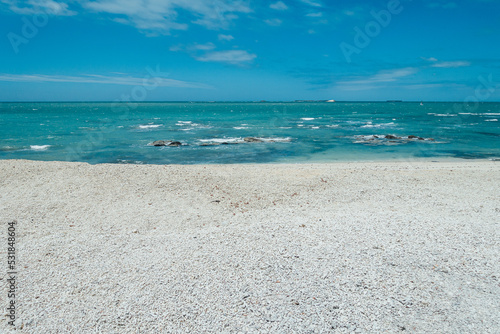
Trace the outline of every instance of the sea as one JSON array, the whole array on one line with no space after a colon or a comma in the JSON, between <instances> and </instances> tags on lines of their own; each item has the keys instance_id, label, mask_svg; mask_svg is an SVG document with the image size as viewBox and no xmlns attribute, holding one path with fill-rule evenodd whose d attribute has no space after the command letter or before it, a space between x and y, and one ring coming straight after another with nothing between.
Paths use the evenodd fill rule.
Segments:
<instances>
[{"instance_id":1,"label":"sea","mask_svg":"<svg viewBox=\"0 0 500 334\"><path fill-rule=\"evenodd\" d=\"M0 159L22 159L52 161L74 161L91 163L144 164L229 164L252 163L299 163L429 159L437 161L450 158L500 160L500 103L376 102L333 102L286 102L281 103L253 102L244 103L238 102L101 103L75 103L0 103ZM159 140L182 143L180 146L153 146L152 143Z\"/></svg>"}]
</instances>

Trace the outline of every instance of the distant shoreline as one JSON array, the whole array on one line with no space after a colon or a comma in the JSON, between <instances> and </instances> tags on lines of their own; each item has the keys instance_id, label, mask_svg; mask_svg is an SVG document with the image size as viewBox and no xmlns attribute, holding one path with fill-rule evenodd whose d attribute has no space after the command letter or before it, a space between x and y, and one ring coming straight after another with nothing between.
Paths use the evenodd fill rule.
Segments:
<instances>
[{"instance_id":1,"label":"distant shoreline","mask_svg":"<svg viewBox=\"0 0 500 334\"><path fill-rule=\"evenodd\" d=\"M253 103L259 104L272 103L323 103L327 104L348 103L417 103L467 103L463 101L416 101L389 101L385 100L375 101L341 101L329 102L326 100L307 100L285 101L231 101L226 101L153 101L131 102L132 103L140 104L155 103ZM118 101L0 101L0 103L121 103L125 104L130 102ZM485 101L479 102L482 104L489 104L500 103L500 99L499 101Z\"/></svg>"}]
</instances>

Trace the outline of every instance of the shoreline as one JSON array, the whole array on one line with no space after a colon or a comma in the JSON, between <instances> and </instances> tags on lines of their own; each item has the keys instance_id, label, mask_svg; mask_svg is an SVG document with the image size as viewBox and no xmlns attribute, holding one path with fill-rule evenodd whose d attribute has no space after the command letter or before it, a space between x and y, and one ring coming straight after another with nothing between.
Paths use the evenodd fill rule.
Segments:
<instances>
[{"instance_id":1,"label":"shoreline","mask_svg":"<svg viewBox=\"0 0 500 334\"><path fill-rule=\"evenodd\" d=\"M415 158L399 158L389 159L385 158L360 160L330 160L326 159L308 160L289 161L283 162L252 162L230 163L203 163L181 164L140 163L123 163L115 162L93 163L82 161L50 160L15 159L0 159L0 163L4 161L20 161L29 162L52 163L76 163L87 164L91 166L106 165L127 165L150 166L253 166L273 166L288 165L292 166L311 165L348 164L376 164L380 163L395 164L410 164L414 163L418 164L425 163L456 163L493 162L499 162L500 158L470 158L448 157L429 157Z\"/></svg>"},{"instance_id":2,"label":"shoreline","mask_svg":"<svg viewBox=\"0 0 500 334\"><path fill-rule=\"evenodd\" d=\"M177 165L90 164L77 162L48 162L25 160L0 160L0 223L2 231L7 231L7 223L16 220L18 269L17 328L29 333L66 332L232 332L445 332L497 332L500 328L498 317L500 310L499 259L500 165L491 160L461 160L450 162L349 162L285 164ZM0 330L8 330L6 319L2 314ZM0 257L7 258L6 247L0 247ZM0 233L0 242L6 246L6 233ZM3 305L7 300L5 291L0 299Z\"/></svg>"}]
</instances>

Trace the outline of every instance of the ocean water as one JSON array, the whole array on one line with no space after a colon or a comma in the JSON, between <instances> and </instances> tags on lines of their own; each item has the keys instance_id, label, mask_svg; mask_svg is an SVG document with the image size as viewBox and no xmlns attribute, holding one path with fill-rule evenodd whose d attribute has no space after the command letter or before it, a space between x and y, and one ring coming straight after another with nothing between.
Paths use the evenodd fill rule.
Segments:
<instances>
[{"instance_id":1,"label":"ocean water","mask_svg":"<svg viewBox=\"0 0 500 334\"><path fill-rule=\"evenodd\" d=\"M392 160L430 158L500 159L500 103L463 104L459 103L342 103L141 103L137 104L111 103L0 103L0 159L18 159L72 161L95 163L179 164L274 163ZM183 145L179 147L155 147L150 144L156 140L180 141ZM262 142L244 142L246 137L258 138Z\"/></svg>"}]
</instances>

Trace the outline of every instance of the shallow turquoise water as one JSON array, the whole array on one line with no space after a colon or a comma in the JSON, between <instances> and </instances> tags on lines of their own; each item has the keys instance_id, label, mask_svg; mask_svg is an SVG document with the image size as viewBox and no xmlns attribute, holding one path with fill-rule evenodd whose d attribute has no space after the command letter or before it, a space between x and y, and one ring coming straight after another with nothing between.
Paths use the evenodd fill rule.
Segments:
<instances>
[{"instance_id":1,"label":"shallow turquoise water","mask_svg":"<svg viewBox=\"0 0 500 334\"><path fill-rule=\"evenodd\" d=\"M80 161L92 163L141 163L164 164L305 162L455 157L460 158L500 158L500 103L484 103L477 105L468 105L461 103L353 103L143 103L132 105L108 103L0 103L0 159L15 159ZM147 145L156 140L175 140L186 144L180 147L156 147ZM243 143L244 137L258 137L266 141L261 143ZM221 142L238 144L206 146L200 145ZM393 135L401 139L385 139L384 135ZM426 140L407 139L411 135L421 137Z\"/></svg>"}]
</instances>

